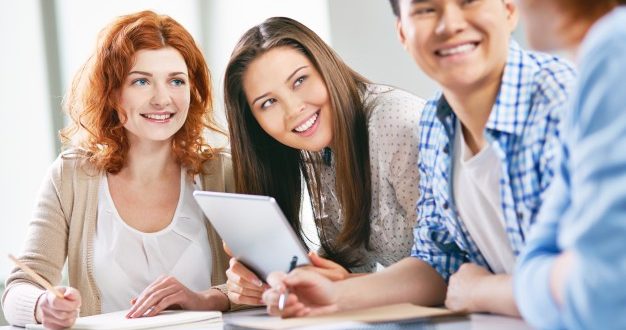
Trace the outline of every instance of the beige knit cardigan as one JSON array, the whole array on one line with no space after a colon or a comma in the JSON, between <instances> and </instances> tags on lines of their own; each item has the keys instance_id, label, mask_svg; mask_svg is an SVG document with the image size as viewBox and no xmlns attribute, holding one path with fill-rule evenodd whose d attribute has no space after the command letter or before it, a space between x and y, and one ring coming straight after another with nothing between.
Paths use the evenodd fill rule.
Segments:
<instances>
[{"instance_id":1,"label":"beige knit cardigan","mask_svg":"<svg viewBox=\"0 0 626 330\"><path fill-rule=\"evenodd\" d=\"M69 284L81 292L82 301L80 316L99 314L101 309L100 294L93 275L93 242L97 220L98 194L101 173L87 164L84 154L76 150L70 150L61 154L50 167L39 193L32 220L29 225L23 252L19 259L54 285L60 285L63 267L67 259L68 265ZM6 281L6 289L2 299L3 308L7 319L11 324L21 326L30 323L35 323L34 312L36 301L44 290L19 269L15 267ZM225 192L234 192L234 184L230 154L222 152L204 164L204 173L201 177L201 187L205 190ZM209 242L212 253L212 270L211 281L213 285L226 283L225 271L228 266L228 257L224 252L221 239L210 223L206 220ZM225 286L219 288L224 291Z\"/></svg>"}]
</instances>

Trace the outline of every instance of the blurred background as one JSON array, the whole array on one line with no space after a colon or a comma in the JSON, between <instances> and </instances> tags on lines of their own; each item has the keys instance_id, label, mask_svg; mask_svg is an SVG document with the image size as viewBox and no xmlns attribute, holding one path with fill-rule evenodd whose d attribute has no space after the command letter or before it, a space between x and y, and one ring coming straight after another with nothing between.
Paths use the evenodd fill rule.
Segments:
<instances>
[{"instance_id":1,"label":"blurred background","mask_svg":"<svg viewBox=\"0 0 626 330\"><path fill-rule=\"evenodd\" d=\"M107 1L81 0L0 0L0 28L3 37L0 56L0 111L8 121L0 131L0 201L1 205L0 232L0 292L11 266L7 253L19 254L39 186L49 165L58 155L60 148L57 132L66 124L60 107L63 96L74 74L93 49L98 32L115 17L137 11L149 9L173 17L188 29L202 48L212 74L215 92L215 107L223 122L222 84L224 69L235 43L245 30L271 16L286 16L299 20L320 35L354 69L373 81L402 88L427 99L437 90L435 84L420 71L397 40L394 26L395 20L387 0L165 0L111 0Z\"/></svg>"}]
</instances>

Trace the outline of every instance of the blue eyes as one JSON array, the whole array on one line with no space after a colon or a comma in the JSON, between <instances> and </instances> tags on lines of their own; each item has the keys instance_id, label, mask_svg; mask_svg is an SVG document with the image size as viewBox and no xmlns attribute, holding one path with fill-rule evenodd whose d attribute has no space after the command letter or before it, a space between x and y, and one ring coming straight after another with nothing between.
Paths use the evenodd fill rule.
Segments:
<instances>
[{"instance_id":1,"label":"blue eyes","mask_svg":"<svg viewBox=\"0 0 626 330\"><path fill-rule=\"evenodd\" d=\"M149 80L146 78L137 78L139 79L132 80L131 85L141 86L145 86L150 84ZM181 79L173 79L169 81L169 84L175 87L179 87L184 85L186 84L185 80Z\"/></svg>"},{"instance_id":2,"label":"blue eyes","mask_svg":"<svg viewBox=\"0 0 626 330\"><path fill-rule=\"evenodd\" d=\"M180 86L185 85L185 81L180 79L173 79L171 82L172 85L176 86Z\"/></svg>"},{"instance_id":3,"label":"blue eyes","mask_svg":"<svg viewBox=\"0 0 626 330\"><path fill-rule=\"evenodd\" d=\"M141 79L136 79L132 81L132 85L144 86L148 84L148 80L144 78L139 78Z\"/></svg>"}]
</instances>

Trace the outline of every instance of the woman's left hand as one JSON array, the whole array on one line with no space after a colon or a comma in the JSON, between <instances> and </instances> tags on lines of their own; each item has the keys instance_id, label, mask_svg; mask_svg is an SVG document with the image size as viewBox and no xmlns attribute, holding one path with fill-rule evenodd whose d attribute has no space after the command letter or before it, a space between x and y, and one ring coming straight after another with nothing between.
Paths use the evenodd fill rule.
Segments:
<instances>
[{"instance_id":1,"label":"woman's left hand","mask_svg":"<svg viewBox=\"0 0 626 330\"><path fill-rule=\"evenodd\" d=\"M132 306L126 316L128 318L133 318L149 316L154 316L158 314L169 307L177 309L196 310L201 305L200 300L202 299L201 295L189 289L182 284L175 278L171 276L161 276L151 284L136 298L131 301Z\"/></svg>"},{"instance_id":2,"label":"woman's left hand","mask_svg":"<svg viewBox=\"0 0 626 330\"><path fill-rule=\"evenodd\" d=\"M347 278L351 275L345 268L338 264L328 259L323 258L314 252L309 252L309 257L313 265L302 267L307 270L313 271L324 276L332 281L337 281L342 280Z\"/></svg>"}]
</instances>

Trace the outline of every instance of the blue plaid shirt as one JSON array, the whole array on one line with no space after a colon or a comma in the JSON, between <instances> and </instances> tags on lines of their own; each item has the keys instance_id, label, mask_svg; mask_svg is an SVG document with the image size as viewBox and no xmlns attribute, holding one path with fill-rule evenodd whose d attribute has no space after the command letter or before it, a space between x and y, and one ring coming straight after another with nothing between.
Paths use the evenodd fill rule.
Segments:
<instances>
[{"instance_id":1,"label":"blue plaid shirt","mask_svg":"<svg viewBox=\"0 0 626 330\"><path fill-rule=\"evenodd\" d=\"M568 93L568 86L575 76L571 65L554 56L522 50L515 41L511 41L507 60L499 92L487 123L485 133L501 161L500 195L506 233L514 254L518 255L525 242L526 233L534 222L544 194L552 179L555 167L554 156L560 144L560 123ZM419 186L420 196L417 203L417 223L414 229L414 245L411 254L430 264L446 281L464 262L471 262L490 269L488 264L468 232L456 209L452 195L452 165L453 145L457 118L440 92L435 99L428 102L423 112L420 123L419 166Z\"/></svg>"}]
</instances>

